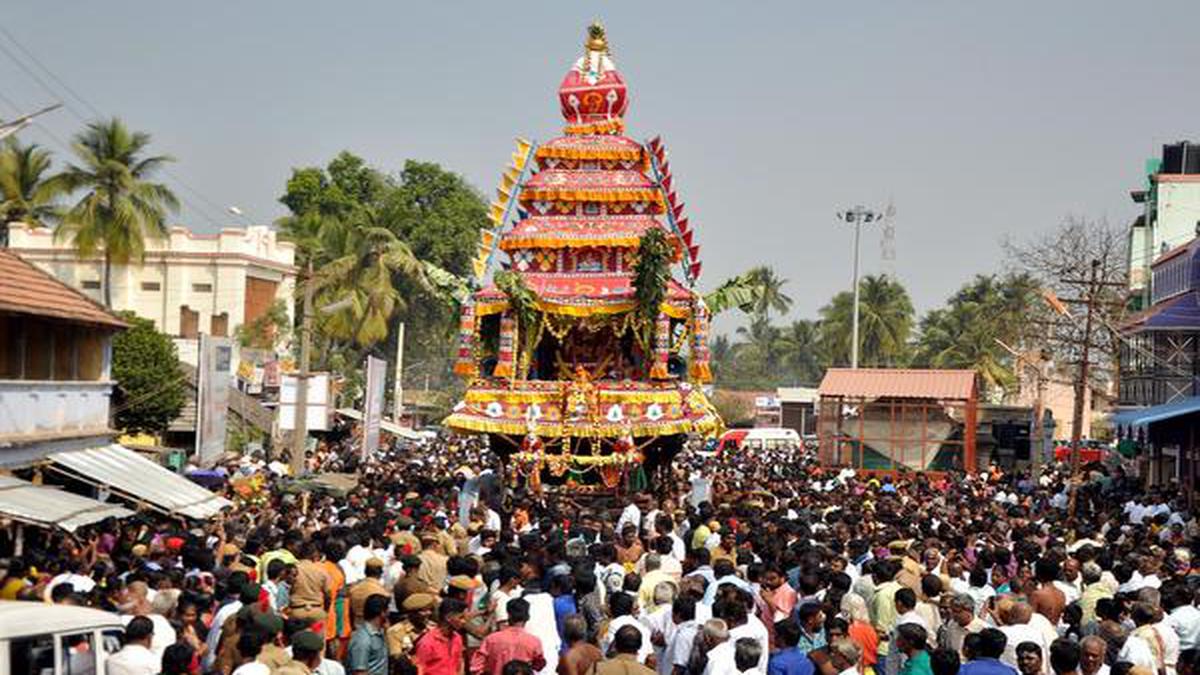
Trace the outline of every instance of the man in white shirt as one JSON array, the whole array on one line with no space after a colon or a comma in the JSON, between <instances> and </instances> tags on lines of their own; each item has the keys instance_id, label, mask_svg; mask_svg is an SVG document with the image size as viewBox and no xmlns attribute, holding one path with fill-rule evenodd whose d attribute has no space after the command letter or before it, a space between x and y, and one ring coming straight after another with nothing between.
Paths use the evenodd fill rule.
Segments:
<instances>
[{"instance_id":1,"label":"man in white shirt","mask_svg":"<svg viewBox=\"0 0 1200 675\"><path fill-rule=\"evenodd\" d=\"M136 617L143 617L151 621L153 626L153 638L150 647L156 656L160 659L165 649L176 641L176 633L168 620L160 614L153 613L148 598L149 588L145 582L131 582L124 592L123 601L120 606L122 622L128 626Z\"/></svg>"},{"instance_id":2,"label":"man in white shirt","mask_svg":"<svg viewBox=\"0 0 1200 675\"><path fill-rule=\"evenodd\" d=\"M696 616L697 603L691 597L678 597L672 605L672 621L675 626L664 655L667 662L665 670L661 664L657 672L669 674L676 667L686 670L692 650L693 644L700 630L701 625Z\"/></svg>"},{"instance_id":3,"label":"man in white shirt","mask_svg":"<svg viewBox=\"0 0 1200 675\"><path fill-rule=\"evenodd\" d=\"M1104 661L1107 649L1107 644L1104 639L1096 635L1090 635L1084 637L1080 642L1080 675L1109 675L1111 669Z\"/></svg>"},{"instance_id":4,"label":"man in white shirt","mask_svg":"<svg viewBox=\"0 0 1200 675\"><path fill-rule=\"evenodd\" d=\"M155 655L150 646L154 633L154 625L148 617L133 617L126 626L124 636L124 647L108 658L105 663L106 672L110 675L155 675L161 671L161 657Z\"/></svg>"},{"instance_id":5,"label":"man in white shirt","mask_svg":"<svg viewBox=\"0 0 1200 675\"><path fill-rule=\"evenodd\" d=\"M1023 642L1032 642L1038 645L1042 653L1043 673L1049 673L1048 647L1050 643L1046 641L1046 637L1043 631L1029 622L1035 613L1027 603L1014 603L1011 607L1001 608L998 613L1005 624L999 627L1000 631L1004 633L1007 639L1004 652L1000 661L1018 670L1016 646Z\"/></svg>"},{"instance_id":6,"label":"man in white shirt","mask_svg":"<svg viewBox=\"0 0 1200 675\"><path fill-rule=\"evenodd\" d=\"M1192 593L1185 584L1172 584L1163 589L1163 607L1168 613L1168 620L1178 638L1180 651L1186 651L1200 649L1200 611L1194 606Z\"/></svg>"},{"instance_id":7,"label":"man in white shirt","mask_svg":"<svg viewBox=\"0 0 1200 675\"><path fill-rule=\"evenodd\" d=\"M611 595L609 599L609 610L613 618L606 633L601 639L600 648L607 655L618 630L624 626L635 626L642 636L642 641L637 656L639 662L645 664L649 656L653 653L652 636L649 629L634 617L636 605L633 595L623 592L619 592ZM554 626L553 614L549 625Z\"/></svg>"},{"instance_id":8,"label":"man in white shirt","mask_svg":"<svg viewBox=\"0 0 1200 675\"><path fill-rule=\"evenodd\" d=\"M620 516L614 530L616 532L621 532L626 524L632 524L639 528L641 525L641 510L638 506L636 500L625 507Z\"/></svg>"}]
</instances>

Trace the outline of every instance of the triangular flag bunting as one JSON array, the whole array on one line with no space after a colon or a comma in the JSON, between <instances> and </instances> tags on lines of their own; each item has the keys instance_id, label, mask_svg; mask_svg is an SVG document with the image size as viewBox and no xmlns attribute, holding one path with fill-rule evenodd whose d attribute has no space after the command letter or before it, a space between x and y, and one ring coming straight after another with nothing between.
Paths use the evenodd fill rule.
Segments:
<instances>
[{"instance_id":1,"label":"triangular flag bunting","mask_svg":"<svg viewBox=\"0 0 1200 675\"><path fill-rule=\"evenodd\" d=\"M513 167L517 169L518 171L524 168L526 161L526 155L516 152L512 153L512 161Z\"/></svg>"},{"instance_id":2,"label":"triangular flag bunting","mask_svg":"<svg viewBox=\"0 0 1200 675\"><path fill-rule=\"evenodd\" d=\"M662 183L663 189L669 192L672 190L673 178L669 175L664 175L662 179Z\"/></svg>"},{"instance_id":3,"label":"triangular flag bunting","mask_svg":"<svg viewBox=\"0 0 1200 675\"><path fill-rule=\"evenodd\" d=\"M695 279L699 277L702 266L701 262L697 260L690 265L690 270L692 278Z\"/></svg>"},{"instance_id":4,"label":"triangular flag bunting","mask_svg":"<svg viewBox=\"0 0 1200 675\"><path fill-rule=\"evenodd\" d=\"M507 203L511 197L511 192L507 190L500 186L497 190L497 201L501 204L507 204Z\"/></svg>"},{"instance_id":5,"label":"triangular flag bunting","mask_svg":"<svg viewBox=\"0 0 1200 675\"><path fill-rule=\"evenodd\" d=\"M681 236L685 244L689 249L692 245L694 236L694 232L690 231L683 231Z\"/></svg>"},{"instance_id":6,"label":"triangular flag bunting","mask_svg":"<svg viewBox=\"0 0 1200 675\"><path fill-rule=\"evenodd\" d=\"M504 212L504 205L497 203L492 203L489 210L489 216L493 222L494 222L498 225L502 223Z\"/></svg>"},{"instance_id":7,"label":"triangular flag bunting","mask_svg":"<svg viewBox=\"0 0 1200 675\"><path fill-rule=\"evenodd\" d=\"M678 199L676 192L670 190L667 194L667 200L670 205L674 209Z\"/></svg>"},{"instance_id":8,"label":"triangular flag bunting","mask_svg":"<svg viewBox=\"0 0 1200 675\"><path fill-rule=\"evenodd\" d=\"M699 245L688 245L689 256L691 260L698 260L699 256L699 252L700 248Z\"/></svg>"},{"instance_id":9,"label":"triangular flag bunting","mask_svg":"<svg viewBox=\"0 0 1200 675\"><path fill-rule=\"evenodd\" d=\"M489 251L497 236L495 232L490 230L483 230L480 234L480 239L481 247L486 246Z\"/></svg>"},{"instance_id":10,"label":"triangular flag bunting","mask_svg":"<svg viewBox=\"0 0 1200 675\"><path fill-rule=\"evenodd\" d=\"M516 184L516 180L517 180L515 172L507 172L502 175L500 188L507 191L511 194L511 190Z\"/></svg>"},{"instance_id":11,"label":"triangular flag bunting","mask_svg":"<svg viewBox=\"0 0 1200 675\"><path fill-rule=\"evenodd\" d=\"M531 142L525 139L517 137L516 141L517 145L517 152L523 156L527 154L532 144Z\"/></svg>"},{"instance_id":12,"label":"triangular flag bunting","mask_svg":"<svg viewBox=\"0 0 1200 675\"><path fill-rule=\"evenodd\" d=\"M673 213L677 220L682 217L683 211L685 204L684 202L678 202L677 204L673 204Z\"/></svg>"},{"instance_id":13,"label":"triangular flag bunting","mask_svg":"<svg viewBox=\"0 0 1200 675\"><path fill-rule=\"evenodd\" d=\"M472 264L473 273L476 278L481 278L484 274L486 267L486 261L479 259L475 259Z\"/></svg>"},{"instance_id":14,"label":"triangular flag bunting","mask_svg":"<svg viewBox=\"0 0 1200 675\"><path fill-rule=\"evenodd\" d=\"M680 231L685 233L690 230L690 224L687 217L684 217L677 220L676 226Z\"/></svg>"}]
</instances>

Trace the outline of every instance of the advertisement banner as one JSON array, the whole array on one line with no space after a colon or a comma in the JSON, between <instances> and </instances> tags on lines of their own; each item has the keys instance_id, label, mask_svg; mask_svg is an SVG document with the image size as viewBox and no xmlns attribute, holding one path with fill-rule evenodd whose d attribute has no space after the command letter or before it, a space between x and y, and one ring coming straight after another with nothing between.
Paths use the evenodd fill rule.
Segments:
<instances>
[{"instance_id":1,"label":"advertisement banner","mask_svg":"<svg viewBox=\"0 0 1200 675\"><path fill-rule=\"evenodd\" d=\"M362 456L364 460L378 449L384 401L384 392L386 380L387 361L368 355L366 367L366 388L364 401L363 443Z\"/></svg>"},{"instance_id":2,"label":"advertisement banner","mask_svg":"<svg viewBox=\"0 0 1200 675\"><path fill-rule=\"evenodd\" d=\"M201 334L200 339L197 398L196 460L201 467L208 467L216 463L225 453L226 425L232 377L232 357L233 347L231 339Z\"/></svg>"},{"instance_id":3,"label":"advertisement banner","mask_svg":"<svg viewBox=\"0 0 1200 675\"><path fill-rule=\"evenodd\" d=\"M311 373L308 379L306 425L308 431L325 431L329 429L330 406L330 381L328 373ZM278 411L279 429L287 431L295 430L296 421L297 387L296 375L288 374L281 377L280 386L280 397Z\"/></svg>"}]
</instances>

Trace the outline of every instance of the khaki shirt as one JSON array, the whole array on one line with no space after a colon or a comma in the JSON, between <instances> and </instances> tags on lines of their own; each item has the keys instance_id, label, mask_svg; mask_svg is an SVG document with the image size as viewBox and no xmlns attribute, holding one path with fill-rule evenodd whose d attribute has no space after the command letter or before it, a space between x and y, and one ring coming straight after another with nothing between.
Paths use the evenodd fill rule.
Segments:
<instances>
[{"instance_id":1,"label":"khaki shirt","mask_svg":"<svg viewBox=\"0 0 1200 675\"><path fill-rule=\"evenodd\" d=\"M290 594L290 606L294 608L311 607L325 607L325 594L329 584L328 576L320 564L309 560L303 560L297 566L296 579Z\"/></svg>"},{"instance_id":2,"label":"khaki shirt","mask_svg":"<svg viewBox=\"0 0 1200 675\"><path fill-rule=\"evenodd\" d=\"M407 549L412 555L418 555L422 550L422 546L419 539L411 532L406 530L394 534L390 537L395 548L395 555L397 558L405 555L404 551Z\"/></svg>"},{"instance_id":3,"label":"khaki shirt","mask_svg":"<svg viewBox=\"0 0 1200 675\"><path fill-rule=\"evenodd\" d=\"M272 675L312 675L312 671L304 664L298 661L292 661L272 671Z\"/></svg>"},{"instance_id":4,"label":"khaki shirt","mask_svg":"<svg viewBox=\"0 0 1200 675\"><path fill-rule=\"evenodd\" d=\"M447 568L448 557L440 552L425 549L420 555L421 565L415 574L415 578L425 583L437 593L441 592L445 585L448 573Z\"/></svg>"},{"instance_id":5,"label":"khaki shirt","mask_svg":"<svg viewBox=\"0 0 1200 675\"><path fill-rule=\"evenodd\" d=\"M626 654L620 654L615 657L598 663L595 668L595 675L656 675L654 670L638 662L636 655Z\"/></svg>"},{"instance_id":6,"label":"khaki shirt","mask_svg":"<svg viewBox=\"0 0 1200 675\"><path fill-rule=\"evenodd\" d=\"M268 665L272 670L292 662L292 658L288 654L285 649L273 643L263 645L261 650L256 660L260 663Z\"/></svg>"},{"instance_id":7,"label":"khaki shirt","mask_svg":"<svg viewBox=\"0 0 1200 675\"><path fill-rule=\"evenodd\" d=\"M411 657L414 651L416 642L422 633L417 632L415 626L407 619L403 619L388 627L385 635L389 656L393 658L404 656Z\"/></svg>"},{"instance_id":8,"label":"khaki shirt","mask_svg":"<svg viewBox=\"0 0 1200 675\"><path fill-rule=\"evenodd\" d=\"M378 595L391 598L389 594L379 580L371 577L367 577L350 587L348 594L351 607L352 624L357 627L363 620L363 615L367 599L374 595Z\"/></svg>"}]
</instances>

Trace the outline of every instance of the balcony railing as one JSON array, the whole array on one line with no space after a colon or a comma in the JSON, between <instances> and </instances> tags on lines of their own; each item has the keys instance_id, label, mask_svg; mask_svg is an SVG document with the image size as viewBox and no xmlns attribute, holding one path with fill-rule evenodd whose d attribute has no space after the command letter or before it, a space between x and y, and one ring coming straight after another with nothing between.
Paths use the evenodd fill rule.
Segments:
<instances>
[{"instance_id":1,"label":"balcony railing","mask_svg":"<svg viewBox=\"0 0 1200 675\"><path fill-rule=\"evenodd\" d=\"M93 433L102 433L108 429L110 402L113 384L109 381L53 381L31 380L0 380L0 444L87 435Z\"/></svg>"}]
</instances>

